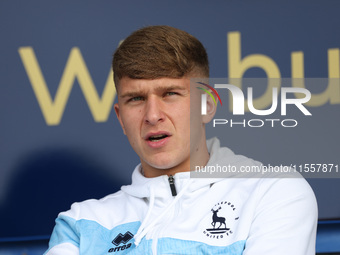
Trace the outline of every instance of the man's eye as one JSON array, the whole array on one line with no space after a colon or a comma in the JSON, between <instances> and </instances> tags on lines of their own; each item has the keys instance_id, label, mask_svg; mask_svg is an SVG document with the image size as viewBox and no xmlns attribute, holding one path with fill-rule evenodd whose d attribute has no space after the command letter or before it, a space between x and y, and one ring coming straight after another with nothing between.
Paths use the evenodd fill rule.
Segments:
<instances>
[{"instance_id":1,"label":"man's eye","mask_svg":"<svg viewBox=\"0 0 340 255\"><path fill-rule=\"evenodd\" d=\"M166 96L178 95L178 93L174 92L168 92L167 91Z\"/></svg>"},{"instance_id":2,"label":"man's eye","mask_svg":"<svg viewBox=\"0 0 340 255\"><path fill-rule=\"evenodd\" d=\"M134 102L135 101L139 101L143 100L143 97L139 96L131 98L130 97L129 101Z\"/></svg>"}]
</instances>

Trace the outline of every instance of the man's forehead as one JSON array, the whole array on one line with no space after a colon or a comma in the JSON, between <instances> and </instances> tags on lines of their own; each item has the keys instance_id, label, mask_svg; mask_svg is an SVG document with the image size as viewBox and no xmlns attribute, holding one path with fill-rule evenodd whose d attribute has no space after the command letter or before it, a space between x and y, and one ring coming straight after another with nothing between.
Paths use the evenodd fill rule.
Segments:
<instances>
[{"instance_id":1,"label":"man's forehead","mask_svg":"<svg viewBox=\"0 0 340 255\"><path fill-rule=\"evenodd\" d=\"M128 92L138 92L138 91L146 93L150 91L154 91L175 90L190 90L190 80L187 78L181 78L177 79L171 78L162 78L150 80L142 79L140 79L122 78L119 85L119 94L124 94Z\"/></svg>"}]
</instances>

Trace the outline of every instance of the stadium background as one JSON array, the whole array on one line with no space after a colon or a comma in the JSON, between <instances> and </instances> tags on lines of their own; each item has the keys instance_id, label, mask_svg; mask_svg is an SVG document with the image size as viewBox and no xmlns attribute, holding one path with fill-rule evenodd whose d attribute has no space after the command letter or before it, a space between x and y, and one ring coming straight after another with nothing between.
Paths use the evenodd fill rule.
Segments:
<instances>
[{"instance_id":1,"label":"stadium background","mask_svg":"<svg viewBox=\"0 0 340 255\"><path fill-rule=\"evenodd\" d=\"M277 65L281 78L290 78L298 74L298 66L304 66L304 78L339 78L340 18L339 14L340 2L334 0L326 1L262 1L139 1L135 0L119 1L43 1L35 0L27 1L13 0L0 2L0 29L1 35L0 82L0 254L40 254L54 226L54 220L59 212L68 209L73 202L93 198L100 198L119 189L121 185L129 183L131 173L138 160L122 133L112 107L116 100L110 69L112 54L119 43L133 31L141 27L151 25L169 25L185 30L197 37L205 46L208 51L212 77L227 77L230 73L230 35L238 34L240 39L234 46L240 47L242 58L255 55L265 57ZM299 158L301 163L339 163L340 98L339 85L328 89L327 84L318 88L313 88L312 94L323 93L326 99L321 105L307 107L312 114L312 122L307 122L290 133L291 140L285 142L280 135L281 129L269 133L239 128L231 129L226 144L236 152L266 163L280 164L280 159L287 161ZM308 179L317 197L320 220L335 220L340 218L340 179L318 179ZM255 66L246 70L242 77L267 77L264 69ZM298 62L303 56L304 63Z\"/></svg>"}]
</instances>

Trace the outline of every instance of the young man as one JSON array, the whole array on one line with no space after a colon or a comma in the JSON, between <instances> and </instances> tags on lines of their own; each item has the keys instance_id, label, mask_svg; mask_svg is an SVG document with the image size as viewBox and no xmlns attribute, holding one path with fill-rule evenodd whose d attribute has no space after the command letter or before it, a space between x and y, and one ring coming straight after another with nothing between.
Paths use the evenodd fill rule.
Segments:
<instances>
[{"instance_id":1,"label":"young man","mask_svg":"<svg viewBox=\"0 0 340 255\"><path fill-rule=\"evenodd\" d=\"M208 59L205 49L198 40L186 32L167 26L154 26L141 29L130 35L119 47L114 54L113 63L114 78L119 102L114 107L124 133L142 162L134 169L131 185L122 187L120 191L99 200L90 200L80 203L75 203L69 211L59 214L50 242L48 255L87 254L259 254L295 254L307 255L315 254L315 246L317 210L314 194L305 180L301 178L249 178L197 179L190 178L190 172L195 166L234 165L238 166L260 165L260 163L245 157L237 155L227 148L221 148L217 139L206 141L205 126L213 117L216 109L212 99L207 99L207 115L201 115L201 90L196 89L197 83L191 89L190 78L199 78L203 81L209 77Z\"/></svg>"}]
</instances>

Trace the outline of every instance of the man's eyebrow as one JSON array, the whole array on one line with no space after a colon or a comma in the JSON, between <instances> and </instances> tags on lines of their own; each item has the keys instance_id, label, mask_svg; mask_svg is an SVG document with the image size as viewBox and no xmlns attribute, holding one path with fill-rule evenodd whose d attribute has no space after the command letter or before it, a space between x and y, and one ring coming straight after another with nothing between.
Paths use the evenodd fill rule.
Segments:
<instances>
[{"instance_id":1,"label":"man's eyebrow","mask_svg":"<svg viewBox=\"0 0 340 255\"><path fill-rule=\"evenodd\" d=\"M170 86L158 86L154 88L155 91L159 93L160 92L176 90L187 90L187 88L182 86L176 85L172 85ZM139 96L143 96L148 93L144 92L146 91L140 90L136 90L138 91L133 91L124 93L118 97L123 98L129 97L130 98Z\"/></svg>"},{"instance_id":2,"label":"man's eyebrow","mask_svg":"<svg viewBox=\"0 0 340 255\"><path fill-rule=\"evenodd\" d=\"M127 92L119 96L120 98L133 97L142 96L146 94L144 91L135 91L131 92Z\"/></svg>"},{"instance_id":3,"label":"man's eyebrow","mask_svg":"<svg viewBox=\"0 0 340 255\"><path fill-rule=\"evenodd\" d=\"M186 90L187 88L183 86L176 85L173 85L169 86L159 86L154 89L158 92L160 92L174 90Z\"/></svg>"}]
</instances>

